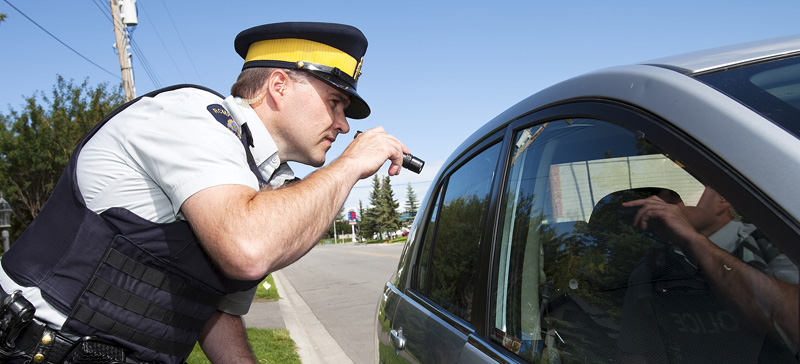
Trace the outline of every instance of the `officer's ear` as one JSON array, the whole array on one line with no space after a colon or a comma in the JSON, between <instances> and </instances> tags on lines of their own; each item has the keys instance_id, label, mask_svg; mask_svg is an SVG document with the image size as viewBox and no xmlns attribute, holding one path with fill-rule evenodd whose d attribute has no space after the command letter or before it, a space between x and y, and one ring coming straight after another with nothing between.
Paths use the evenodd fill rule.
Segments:
<instances>
[{"instance_id":1,"label":"officer's ear","mask_svg":"<svg viewBox=\"0 0 800 364\"><path fill-rule=\"evenodd\" d=\"M267 92L275 102L277 106L286 94L287 89L289 81L289 76L284 70L280 69L275 69L270 75L267 80Z\"/></svg>"},{"instance_id":2,"label":"officer's ear","mask_svg":"<svg viewBox=\"0 0 800 364\"><path fill-rule=\"evenodd\" d=\"M729 214L731 209L733 209L733 205L727 200L725 198L714 191L713 201L715 202L714 207L717 213L721 215L724 214Z\"/></svg>"}]
</instances>

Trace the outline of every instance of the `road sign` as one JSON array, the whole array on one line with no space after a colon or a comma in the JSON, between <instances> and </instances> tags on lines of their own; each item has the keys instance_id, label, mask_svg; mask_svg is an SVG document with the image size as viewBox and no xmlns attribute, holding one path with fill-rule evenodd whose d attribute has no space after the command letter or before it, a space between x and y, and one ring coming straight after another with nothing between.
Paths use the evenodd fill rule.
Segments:
<instances>
[{"instance_id":1,"label":"road sign","mask_svg":"<svg viewBox=\"0 0 800 364\"><path fill-rule=\"evenodd\" d=\"M348 224L352 225L356 225L357 224L356 211L351 209L348 213Z\"/></svg>"}]
</instances>

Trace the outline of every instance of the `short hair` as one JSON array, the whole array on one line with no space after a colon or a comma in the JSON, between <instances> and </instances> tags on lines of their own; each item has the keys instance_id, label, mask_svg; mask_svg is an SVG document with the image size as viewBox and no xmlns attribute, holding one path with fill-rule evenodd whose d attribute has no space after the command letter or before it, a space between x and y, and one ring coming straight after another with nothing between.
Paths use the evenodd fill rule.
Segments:
<instances>
[{"instance_id":1,"label":"short hair","mask_svg":"<svg viewBox=\"0 0 800 364\"><path fill-rule=\"evenodd\" d=\"M259 91L262 87L265 81L277 68L263 67L254 67L242 70L238 77L236 82L231 86L231 95L242 98L251 98L256 97ZM293 81L301 83L308 83L304 72L288 69L283 69Z\"/></svg>"}]
</instances>

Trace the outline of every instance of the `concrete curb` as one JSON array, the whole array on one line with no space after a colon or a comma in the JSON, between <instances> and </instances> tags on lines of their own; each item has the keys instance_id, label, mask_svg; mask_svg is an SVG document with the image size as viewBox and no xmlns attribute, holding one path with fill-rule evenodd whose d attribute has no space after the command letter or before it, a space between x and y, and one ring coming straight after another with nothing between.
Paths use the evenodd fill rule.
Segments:
<instances>
[{"instance_id":1,"label":"concrete curb","mask_svg":"<svg viewBox=\"0 0 800 364\"><path fill-rule=\"evenodd\" d=\"M281 272L277 271L272 273L273 278L280 297L279 303L285 324L290 336L297 346L301 362L305 364L315 364L332 363L353 364L352 360L348 357L339 345L317 318L305 301L297 292Z\"/></svg>"}]
</instances>

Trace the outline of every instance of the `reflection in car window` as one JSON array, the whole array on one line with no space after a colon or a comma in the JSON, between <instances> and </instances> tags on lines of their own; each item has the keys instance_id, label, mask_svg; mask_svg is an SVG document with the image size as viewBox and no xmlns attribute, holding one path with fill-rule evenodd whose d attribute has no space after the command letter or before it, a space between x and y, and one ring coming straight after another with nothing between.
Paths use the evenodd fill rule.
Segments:
<instances>
[{"instance_id":1,"label":"reflection in car window","mask_svg":"<svg viewBox=\"0 0 800 364\"><path fill-rule=\"evenodd\" d=\"M789 312L796 312L798 267L772 245L764 234L734 210L730 204L659 149L635 138L633 132L606 122L587 119L567 119L531 127L518 132L502 204L500 246L495 255L496 292L492 299L492 340L527 361L549 363L697 363L701 362L750 363L795 362L797 317L787 319L771 314L766 325L755 323L761 311L779 314L784 298L775 292L790 292ZM724 249L727 260L712 272L705 270L682 242L677 225L656 219L655 207L671 213L677 209L714 249ZM769 282L757 305L747 306L758 289L748 285L750 278ZM702 218L710 205L724 206L714 218ZM652 211L653 218L645 229L638 211ZM720 222L713 230L702 224L711 220ZM745 286L752 290L743 295L739 290ZM739 274L753 271L749 278Z\"/></svg>"},{"instance_id":2,"label":"reflection in car window","mask_svg":"<svg viewBox=\"0 0 800 364\"><path fill-rule=\"evenodd\" d=\"M755 110L782 127L796 137L800 139L800 57L795 57L730 69L723 71L701 76L699 80L719 90Z\"/></svg>"},{"instance_id":3,"label":"reflection in car window","mask_svg":"<svg viewBox=\"0 0 800 364\"><path fill-rule=\"evenodd\" d=\"M430 249L428 249L432 244L433 238L435 234L434 231L436 224L437 216L439 209L439 200L438 196L441 196L441 190L440 193L435 195L437 198L429 219L428 219L423 249L421 249L421 255L418 266L417 281L417 289L423 292L426 292L427 282L427 272L430 256Z\"/></svg>"},{"instance_id":4,"label":"reflection in car window","mask_svg":"<svg viewBox=\"0 0 800 364\"><path fill-rule=\"evenodd\" d=\"M419 274L427 273L427 277L418 276L418 289L434 302L445 309L466 320L470 320L473 290L476 277L476 266L479 255L480 237L485 218L491 185L499 156L500 144L496 144L474 157L450 175L444 190L444 197L433 216L437 216L438 222L432 221L428 226L420 265L430 264L428 270L420 269Z\"/></svg>"}]
</instances>

